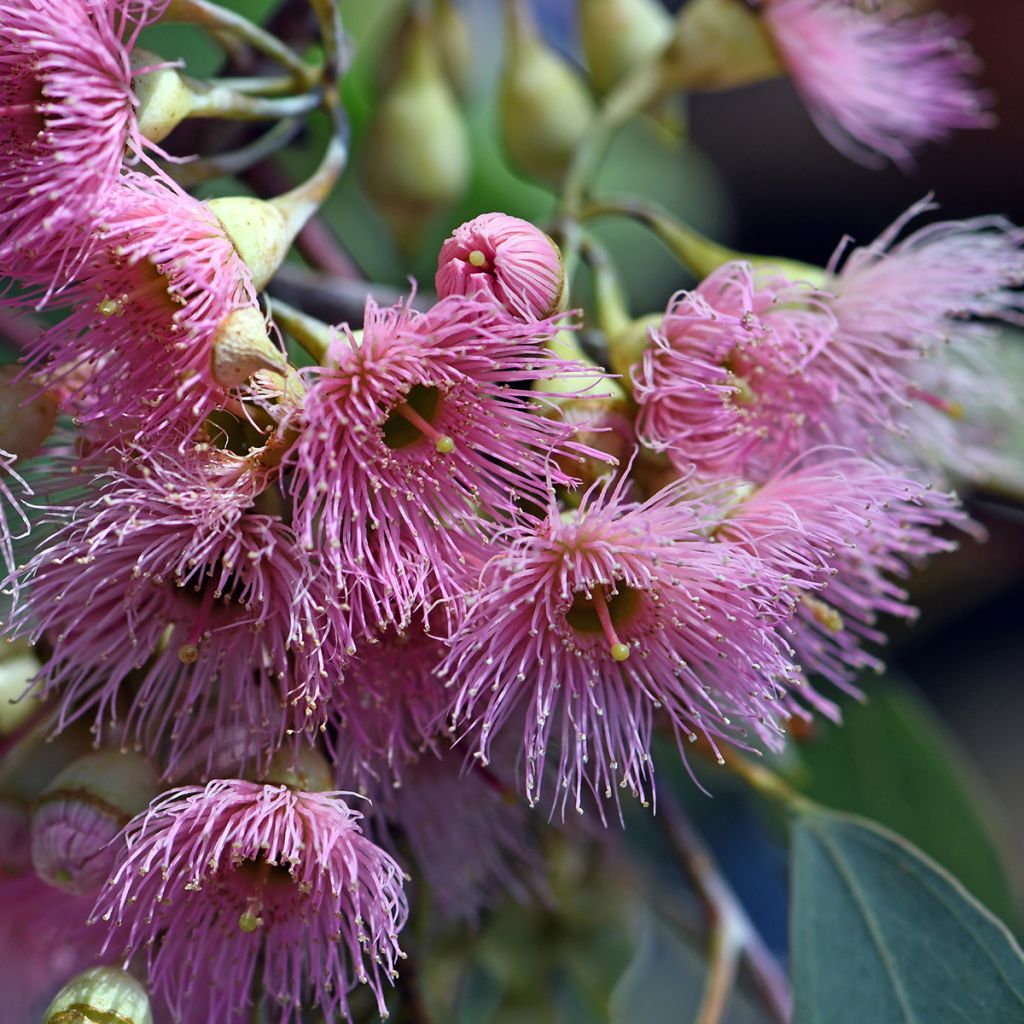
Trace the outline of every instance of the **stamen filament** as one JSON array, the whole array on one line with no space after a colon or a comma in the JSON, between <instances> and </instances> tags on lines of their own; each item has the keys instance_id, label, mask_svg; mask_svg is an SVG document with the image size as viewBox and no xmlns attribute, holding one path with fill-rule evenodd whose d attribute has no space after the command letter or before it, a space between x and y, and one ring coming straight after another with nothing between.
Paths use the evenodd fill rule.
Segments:
<instances>
[{"instance_id":1,"label":"stamen filament","mask_svg":"<svg viewBox=\"0 0 1024 1024\"><path fill-rule=\"evenodd\" d=\"M428 438L434 441L436 450L442 454L448 454L454 450L455 442L450 436L441 434L407 402L404 401L395 406L394 411Z\"/></svg>"},{"instance_id":2,"label":"stamen filament","mask_svg":"<svg viewBox=\"0 0 1024 1024\"><path fill-rule=\"evenodd\" d=\"M603 585L594 589L592 599L597 616L609 645L609 651L613 660L621 662L627 660L630 654L630 648L620 640L612 622Z\"/></svg>"}]
</instances>

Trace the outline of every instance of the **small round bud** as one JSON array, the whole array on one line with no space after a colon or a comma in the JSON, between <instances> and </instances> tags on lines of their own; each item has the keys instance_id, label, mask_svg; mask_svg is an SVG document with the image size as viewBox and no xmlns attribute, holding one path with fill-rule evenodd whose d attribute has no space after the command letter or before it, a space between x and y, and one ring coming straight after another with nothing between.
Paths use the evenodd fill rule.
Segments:
<instances>
[{"instance_id":1,"label":"small round bud","mask_svg":"<svg viewBox=\"0 0 1024 1024\"><path fill-rule=\"evenodd\" d=\"M677 17L675 35L666 58L674 84L690 89L727 89L779 77L785 73L778 51L763 21L748 4L737 0L692 0Z\"/></svg>"},{"instance_id":2,"label":"small round bud","mask_svg":"<svg viewBox=\"0 0 1024 1024\"><path fill-rule=\"evenodd\" d=\"M212 340L211 353L211 366L214 379L223 386L229 388L242 386L258 370L271 370L284 374L288 368L287 360L281 351L275 347L268 337L265 320L261 312L255 307L246 307L229 313L220 324Z\"/></svg>"},{"instance_id":3,"label":"small round bud","mask_svg":"<svg viewBox=\"0 0 1024 1024\"><path fill-rule=\"evenodd\" d=\"M560 182L595 115L594 102L579 73L542 39L519 0L509 3L506 36L506 59L500 82L500 115L502 139L510 160L529 175L554 184Z\"/></svg>"},{"instance_id":4,"label":"small round bud","mask_svg":"<svg viewBox=\"0 0 1024 1024\"><path fill-rule=\"evenodd\" d=\"M545 318L562 309L566 300L566 281L560 249L550 237L527 221L500 213L487 213L459 226L441 247L435 279L436 290L441 298L454 294L491 296L524 323Z\"/></svg>"},{"instance_id":5,"label":"small round bud","mask_svg":"<svg viewBox=\"0 0 1024 1024\"><path fill-rule=\"evenodd\" d=\"M111 967L95 967L78 974L63 987L48 1007L43 1018L43 1024L146 1024L153 1024L153 1017L148 996L142 985L126 971Z\"/></svg>"},{"instance_id":6,"label":"small round bud","mask_svg":"<svg viewBox=\"0 0 1024 1024\"><path fill-rule=\"evenodd\" d=\"M159 55L140 49L133 49L131 61L133 71L132 88L138 103L136 114L140 134L150 142L159 143L192 112L194 99L193 92L177 70L166 66L167 62Z\"/></svg>"},{"instance_id":7,"label":"small round bud","mask_svg":"<svg viewBox=\"0 0 1024 1024\"><path fill-rule=\"evenodd\" d=\"M439 61L428 22L414 14L402 41L403 48L395 76L378 100L366 147L363 174L365 188L390 225L399 243L407 249L414 245L426 220L458 199L467 187L470 169L469 143L463 118Z\"/></svg>"},{"instance_id":8,"label":"small round bud","mask_svg":"<svg viewBox=\"0 0 1024 1024\"><path fill-rule=\"evenodd\" d=\"M37 382L26 376L17 379L22 372L22 367L15 365L2 365L0 369L0 449L24 461L37 455L52 432L58 415L59 404L55 395L42 390Z\"/></svg>"},{"instance_id":9,"label":"small round bud","mask_svg":"<svg viewBox=\"0 0 1024 1024\"><path fill-rule=\"evenodd\" d=\"M285 785L290 788L307 792L325 792L332 788L332 773L329 765L321 753L312 747L304 745L294 751L282 749L275 753L262 777L262 782L278 785Z\"/></svg>"},{"instance_id":10,"label":"small round bud","mask_svg":"<svg viewBox=\"0 0 1024 1024\"><path fill-rule=\"evenodd\" d=\"M102 750L82 756L60 772L39 798L33 811L31 824L32 858L37 874L47 882L77 895L85 895L96 891L106 878L113 863L115 852L111 842L134 815L143 810L157 793L156 777L146 759L137 754Z\"/></svg>"},{"instance_id":11,"label":"small round bud","mask_svg":"<svg viewBox=\"0 0 1024 1024\"><path fill-rule=\"evenodd\" d=\"M292 237L285 215L270 202L251 197L233 196L210 199L207 204L218 219L240 258L250 271L254 287L258 290L265 288L283 261L291 245Z\"/></svg>"},{"instance_id":12,"label":"small round bud","mask_svg":"<svg viewBox=\"0 0 1024 1024\"><path fill-rule=\"evenodd\" d=\"M673 18L659 0L580 0L580 28L583 47L594 88L602 95L608 92L630 72L658 58L673 36L674 26Z\"/></svg>"}]
</instances>

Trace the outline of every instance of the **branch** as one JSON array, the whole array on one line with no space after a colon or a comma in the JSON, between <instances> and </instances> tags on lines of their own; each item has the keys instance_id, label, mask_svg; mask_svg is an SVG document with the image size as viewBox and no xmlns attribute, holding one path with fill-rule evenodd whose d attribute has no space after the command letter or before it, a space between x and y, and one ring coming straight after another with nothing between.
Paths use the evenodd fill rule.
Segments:
<instances>
[{"instance_id":1,"label":"branch","mask_svg":"<svg viewBox=\"0 0 1024 1024\"><path fill-rule=\"evenodd\" d=\"M683 868L692 880L704 907L712 927L711 968L704 999L697 1024L718 1024L723 1020L729 992L734 984L737 963L741 955L745 959L773 1017L781 1024L789 1024L792 1012L792 999L787 976L761 938L739 900L719 871L710 852L671 795L659 794L658 819Z\"/></svg>"},{"instance_id":2,"label":"branch","mask_svg":"<svg viewBox=\"0 0 1024 1024\"><path fill-rule=\"evenodd\" d=\"M371 294L381 306L391 305L403 300L406 293L390 285L361 281L306 269L293 264L285 264L279 268L272 281L269 289L272 299L276 297L329 324L348 323L355 327L362 323L366 300ZM412 304L415 309L426 310L436 301L436 295L418 290Z\"/></svg>"}]
</instances>

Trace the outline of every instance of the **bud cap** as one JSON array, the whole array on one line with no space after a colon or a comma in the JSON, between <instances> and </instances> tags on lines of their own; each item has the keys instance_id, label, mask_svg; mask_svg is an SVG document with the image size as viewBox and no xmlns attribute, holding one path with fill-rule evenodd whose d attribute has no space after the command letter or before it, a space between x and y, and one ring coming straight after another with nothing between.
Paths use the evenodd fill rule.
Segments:
<instances>
[{"instance_id":1,"label":"bud cap","mask_svg":"<svg viewBox=\"0 0 1024 1024\"><path fill-rule=\"evenodd\" d=\"M111 967L96 967L78 974L63 987L51 1003L42 1019L44 1024L153 1024L153 1017L147 993L140 983L126 971Z\"/></svg>"}]
</instances>

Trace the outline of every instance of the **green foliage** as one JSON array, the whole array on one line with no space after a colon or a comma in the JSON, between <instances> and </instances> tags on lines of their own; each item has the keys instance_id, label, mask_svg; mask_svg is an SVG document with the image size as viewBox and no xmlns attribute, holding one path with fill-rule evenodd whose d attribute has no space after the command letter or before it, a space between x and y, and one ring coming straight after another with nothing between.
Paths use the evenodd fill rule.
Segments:
<instances>
[{"instance_id":1,"label":"green foliage","mask_svg":"<svg viewBox=\"0 0 1024 1024\"><path fill-rule=\"evenodd\" d=\"M1007 1024L1024 1019L1024 960L1011 934L952 877L900 837L864 820L805 806L794 822L792 936L795 1024Z\"/></svg>"},{"instance_id":2,"label":"green foliage","mask_svg":"<svg viewBox=\"0 0 1024 1024\"><path fill-rule=\"evenodd\" d=\"M615 986L610 1003L609 1024L634 1024L638 1022L689 1021L694 1020L699 1009L709 966L704 955L679 937L652 914L644 917L640 939L632 959ZM730 1001L730 1009L721 1024L765 1024L771 1020L765 1011L758 1009L744 994L736 992Z\"/></svg>"},{"instance_id":3,"label":"green foliage","mask_svg":"<svg viewBox=\"0 0 1024 1024\"><path fill-rule=\"evenodd\" d=\"M843 726L822 724L820 738L805 750L795 779L806 794L827 807L865 816L891 829L919 847L957 877L978 899L1004 920L1013 921L1012 896L986 813L988 800L953 738L916 691L891 679L870 687L868 703L845 702Z\"/></svg>"}]
</instances>

